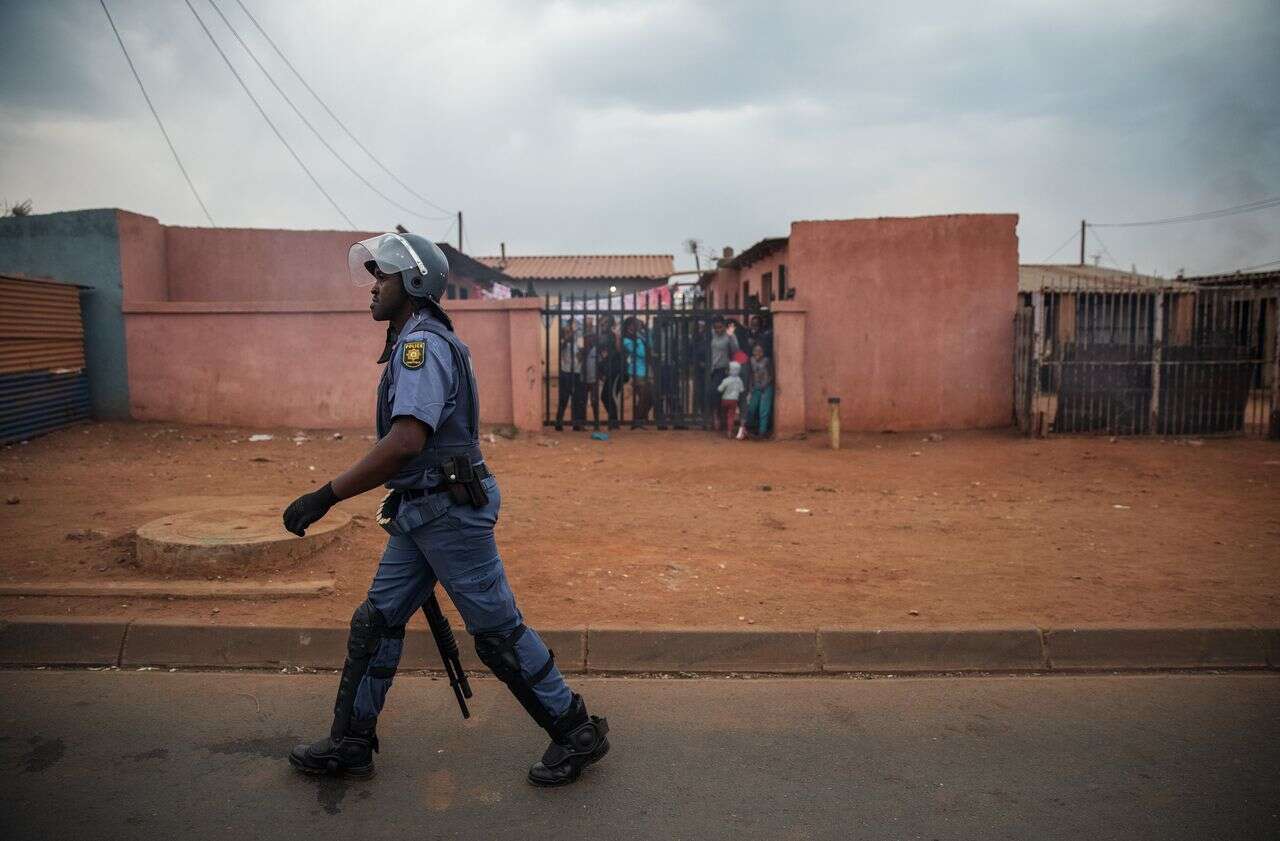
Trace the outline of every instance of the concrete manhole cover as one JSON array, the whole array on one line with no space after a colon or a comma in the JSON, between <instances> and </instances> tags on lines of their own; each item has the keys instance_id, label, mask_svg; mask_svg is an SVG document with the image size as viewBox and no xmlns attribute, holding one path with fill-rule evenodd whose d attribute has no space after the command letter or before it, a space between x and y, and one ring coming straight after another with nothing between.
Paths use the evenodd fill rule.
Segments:
<instances>
[{"instance_id":1,"label":"concrete manhole cover","mask_svg":"<svg viewBox=\"0 0 1280 841\"><path fill-rule=\"evenodd\" d=\"M137 528L137 554L140 568L165 574L218 575L236 575L277 569L294 564L332 542L351 522L350 515L332 509L325 518L309 527L305 537L299 538L285 531L281 520L283 505L262 504L215 507L163 517Z\"/></svg>"}]
</instances>

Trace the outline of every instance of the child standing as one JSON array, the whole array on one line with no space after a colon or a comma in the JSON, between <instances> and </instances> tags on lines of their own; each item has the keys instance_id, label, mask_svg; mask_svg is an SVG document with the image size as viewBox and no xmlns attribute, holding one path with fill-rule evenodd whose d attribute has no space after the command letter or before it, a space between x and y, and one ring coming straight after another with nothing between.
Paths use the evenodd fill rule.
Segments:
<instances>
[{"instance_id":1,"label":"child standing","mask_svg":"<svg viewBox=\"0 0 1280 841\"><path fill-rule=\"evenodd\" d=\"M735 361L729 363L727 376L722 379L717 388L721 396L720 409L721 420L727 437L733 437L738 411L739 399L744 390L744 384L739 375L741 370L741 364Z\"/></svg>"},{"instance_id":2,"label":"child standing","mask_svg":"<svg viewBox=\"0 0 1280 841\"><path fill-rule=\"evenodd\" d=\"M769 432L774 391L774 377L771 359L767 357L762 344L757 344L752 348L751 367L751 387L748 405L743 421L744 430L753 437L766 438Z\"/></svg>"}]
</instances>

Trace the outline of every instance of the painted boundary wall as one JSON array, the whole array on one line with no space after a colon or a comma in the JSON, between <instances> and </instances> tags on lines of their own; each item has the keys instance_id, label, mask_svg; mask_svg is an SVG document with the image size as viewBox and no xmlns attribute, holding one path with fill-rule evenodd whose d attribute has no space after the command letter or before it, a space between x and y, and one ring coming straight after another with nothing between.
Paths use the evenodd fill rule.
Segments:
<instances>
[{"instance_id":1,"label":"painted boundary wall","mask_svg":"<svg viewBox=\"0 0 1280 841\"><path fill-rule=\"evenodd\" d=\"M372 426L379 367L375 363L384 343L385 326L370 320L368 288L355 285L347 274L346 254L351 243L373 232L185 228L164 226L151 218L121 212L119 250L123 284L124 337L128 353L129 402L133 418L247 426L291 426L300 428ZM541 351L538 300L496 300L447 301L457 332L470 345L480 390L482 422L537 430L541 423Z\"/></svg>"},{"instance_id":2,"label":"painted boundary wall","mask_svg":"<svg viewBox=\"0 0 1280 841\"><path fill-rule=\"evenodd\" d=\"M793 222L788 246L789 284L797 289L796 301L776 305L807 309L803 330L804 425L809 429L824 429L829 419L828 397L840 397L842 427L860 431L1005 427L1011 424L1013 316L1017 301L1018 251L1016 214L967 214L943 216ZM779 390L787 390L785 366L779 375Z\"/></svg>"},{"instance_id":3,"label":"painted boundary wall","mask_svg":"<svg viewBox=\"0 0 1280 841\"><path fill-rule=\"evenodd\" d=\"M126 305L125 311L133 416L140 420L164 420L245 426L340 427L373 426L376 385L382 369L375 362L384 345L384 326L370 320L368 309L299 302L145 302ZM518 299L509 301L455 301L449 310L459 334L470 345L479 386L482 420L484 424L511 424L527 430L541 427L541 366L539 301Z\"/></svg>"}]
</instances>

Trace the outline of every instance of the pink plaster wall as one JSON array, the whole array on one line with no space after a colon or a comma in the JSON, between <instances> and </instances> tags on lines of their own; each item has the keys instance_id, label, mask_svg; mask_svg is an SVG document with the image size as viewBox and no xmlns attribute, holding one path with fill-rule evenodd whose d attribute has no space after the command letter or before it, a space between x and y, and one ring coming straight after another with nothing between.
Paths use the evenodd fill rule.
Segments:
<instances>
[{"instance_id":1,"label":"pink plaster wall","mask_svg":"<svg viewBox=\"0 0 1280 841\"><path fill-rule=\"evenodd\" d=\"M140 420L164 420L266 427L372 427L376 385L381 370L374 362L382 347L384 327L370 319L368 311L301 302L279 304L164 302L125 305L125 321L132 416ZM513 338L526 355L540 338L536 300L455 301L449 309L459 334L471 349L480 392L482 423L540 428L541 403L537 402L536 423L529 427L528 404L539 396L534 384L515 392L511 351ZM512 327L512 314L535 313ZM512 413L515 403L521 406L521 416Z\"/></svg>"},{"instance_id":2,"label":"pink plaster wall","mask_svg":"<svg viewBox=\"0 0 1280 841\"><path fill-rule=\"evenodd\" d=\"M807 308L805 331L805 423L811 430L825 427L828 396L840 396L843 427L858 430L1001 427L1010 424L1012 377L1012 317L1016 303L1018 252L1015 215L953 215L949 216L794 222L789 236L789 284L797 289L796 303Z\"/></svg>"},{"instance_id":3,"label":"pink plaster wall","mask_svg":"<svg viewBox=\"0 0 1280 841\"><path fill-rule=\"evenodd\" d=\"M169 299L175 301L319 301L357 305L368 300L368 290L353 284L347 272L347 253L352 243L376 234L371 232L165 227L166 267L169 278Z\"/></svg>"},{"instance_id":4,"label":"pink plaster wall","mask_svg":"<svg viewBox=\"0 0 1280 841\"><path fill-rule=\"evenodd\" d=\"M165 236L163 226L154 218L117 209L117 226L120 255L123 298L124 302L166 300L168 296L168 281L165 262Z\"/></svg>"},{"instance_id":5,"label":"pink plaster wall","mask_svg":"<svg viewBox=\"0 0 1280 841\"><path fill-rule=\"evenodd\" d=\"M358 304L367 302L369 291L350 280L346 258L351 244L380 232L164 227L166 270L169 280L169 301L317 301ZM456 284L467 284L472 298L479 296L473 283L455 273L451 280Z\"/></svg>"}]
</instances>

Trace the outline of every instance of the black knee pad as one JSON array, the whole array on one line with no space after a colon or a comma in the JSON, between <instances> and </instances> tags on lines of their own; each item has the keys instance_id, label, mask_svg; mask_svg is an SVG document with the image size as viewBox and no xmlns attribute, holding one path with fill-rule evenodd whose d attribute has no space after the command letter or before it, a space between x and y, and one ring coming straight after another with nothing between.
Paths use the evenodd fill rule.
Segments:
<instances>
[{"instance_id":1,"label":"black knee pad","mask_svg":"<svg viewBox=\"0 0 1280 841\"><path fill-rule=\"evenodd\" d=\"M475 645L478 657L508 688L535 721L549 732L554 725L554 719L536 696L533 687L549 674L554 665L554 652L549 651L548 659L531 678L524 677L516 645L527 630L526 626L522 624L509 633L495 632L483 632L475 635Z\"/></svg>"},{"instance_id":2,"label":"black knee pad","mask_svg":"<svg viewBox=\"0 0 1280 841\"><path fill-rule=\"evenodd\" d=\"M351 716L357 687L366 674L371 674L370 662L382 639L388 638L403 639L405 626L390 627L380 610L367 599L355 609L351 620L347 654L339 684L339 688L335 704L335 721L331 732L334 739L340 738L344 734ZM390 678L395 674L395 667L377 668L375 677Z\"/></svg>"},{"instance_id":3,"label":"black knee pad","mask_svg":"<svg viewBox=\"0 0 1280 841\"><path fill-rule=\"evenodd\" d=\"M521 679L519 658L516 654L514 641L509 641L511 635L498 632L488 632L475 635L475 646L477 654L482 663L487 667L501 680L505 683ZM516 630L524 631L523 625Z\"/></svg>"},{"instance_id":4,"label":"black knee pad","mask_svg":"<svg viewBox=\"0 0 1280 841\"><path fill-rule=\"evenodd\" d=\"M354 659L370 657L376 649L386 623L382 613L367 599L354 610L350 625L348 644L348 656Z\"/></svg>"}]
</instances>

